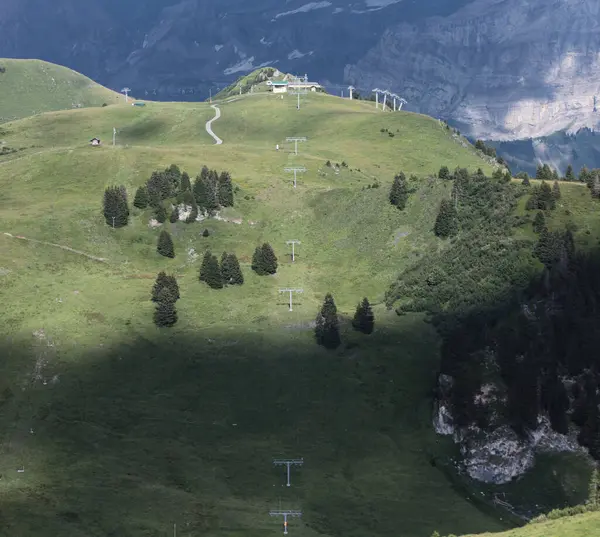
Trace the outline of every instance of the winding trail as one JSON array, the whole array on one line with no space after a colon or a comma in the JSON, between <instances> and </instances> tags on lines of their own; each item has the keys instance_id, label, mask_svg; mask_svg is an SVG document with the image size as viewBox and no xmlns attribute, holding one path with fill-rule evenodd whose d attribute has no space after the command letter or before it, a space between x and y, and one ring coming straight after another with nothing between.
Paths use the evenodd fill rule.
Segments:
<instances>
[{"instance_id":1,"label":"winding trail","mask_svg":"<svg viewBox=\"0 0 600 537\"><path fill-rule=\"evenodd\" d=\"M215 144L218 145L222 144L224 142L212 131L212 123L217 120L221 117L221 113L220 108L216 105L210 106L217 112L214 118L210 120L206 123L206 130L209 135L215 140Z\"/></svg>"},{"instance_id":2,"label":"winding trail","mask_svg":"<svg viewBox=\"0 0 600 537\"><path fill-rule=\"evenodd\" d=\"M41 244L58 248L80 255L92 260L104 263L108 263L107 259L94 256L78 250L62 245L25 237L20 235L14 235L5 231L4 235L11 238L18 239L25 241Z\"/></svg>"}]
</instances>

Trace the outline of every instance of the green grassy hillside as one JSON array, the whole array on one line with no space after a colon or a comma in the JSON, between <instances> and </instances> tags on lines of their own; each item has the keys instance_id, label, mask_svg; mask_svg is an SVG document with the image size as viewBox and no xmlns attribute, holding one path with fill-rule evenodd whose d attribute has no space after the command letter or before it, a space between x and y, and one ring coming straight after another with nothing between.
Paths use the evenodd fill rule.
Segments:
<instances>
[{"instance_id":1,"label":"green grassy hillside","mask_svg":"<svg viewBox=\"0 0 600 537\"><path fill-rule=\"evenodd\" d=\"M524 527L501 533L486 533L476 537L590 537L600 534L600 513L596 512L562 518L542 523L530 524Z\"/></svg>"},{"instance_id":2,"label":"green grassy hillside","mask_svg":"<svg viewBox=\"0 0 600 537\"><path fill-rule=\"evenodd\" d=\"M281 533L281 521L267 516L271 508L303 509L303 519L291 521L291 532L299 536L352 536L401 534L408 537L428 537L435 529L447 535L510 528L504 514L472 499L431 462L455 449L431 431L431 387L439 361L437 335L418 313L398 317L383 306L384 293L397 274L427 251L441 250L446 246L431 232L439 202L450 190L449 182L427 178L443 164L491 171L472 149L460 146L435 120L408 113L383 113L367 103L309 94L299 111L293 99L261 94L221 103L222 116L212 127L225 143L214 146L203 125L215 112L206 104L150 103L144 108L111 107L50 113L2 125L5 143L21 151L0 157L0 286L4 337L0 344L0 501L3 529L17 535L45 536L167 535L177 523L177 536L267 536ZM125 184L130 199L153 171L174 163L195 177L202 165L230 171L238 188L235 206L221 213L226 219L241 218L242 224L221 220L163 225L172 233L177 256L171 261L156 254L158 230L147 227L151 212L134 209L129 226L114 231L103 222L102 197L106 185ZM201 257L205 250L236 252L247 283L215 292L197 280ZM176 274L181 290L178 325L168 331L152 325L151 287L160 269ZM332 292L343 318L344 345L334 353L315 346L311 324L326 292ZM369 337L353 334L347 321L364 295L376 305L377 331ZM276 276L258 277L249 269L253 248L266 240L272 244L281 264ZM387 202L389 187L398 170L417 175L406 211L400 213ZM272 467L272 457L304 456L305 467L293 471L291 488L284 487L284 474ZM291 313L278 289L290 286L304 288ZM307 169L295 190L283 167L303 164ZM308 136L296 157L285 136ZM301 239L296 262L291 262L285 240ZM93 135L106 142L96 149L87 144ZM110 147L113 126L118 129L117 147ZM325 163L347 162L339 171Z\"/></svg>"},{"instance_id":3,"label":"green grassy hillside","mask_svg":"<svg viewBox=\"0 0 600 537\"><path fill-rule=\"evenodd\" d=\"M123 96L99 85L83 75L64 67L39 60L27 60L5 59L0 58L0 68L5 69L0 74L0 123L50 111L87 107L98 107L104 104L113 104L124 101Z\"/></svg>"}]
</instances>

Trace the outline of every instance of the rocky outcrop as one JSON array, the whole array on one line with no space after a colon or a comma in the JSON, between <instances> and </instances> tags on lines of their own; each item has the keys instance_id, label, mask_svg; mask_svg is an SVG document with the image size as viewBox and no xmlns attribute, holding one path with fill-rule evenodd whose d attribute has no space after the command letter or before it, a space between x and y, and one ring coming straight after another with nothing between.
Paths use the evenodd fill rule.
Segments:
<instances>
[{"instance_id":1,"label":"rocky outcrop","mask_svg":"<svg viewBox=\"0 0 600 537\"><path fill-rule=\"evenodd\" d=\"M472 3L448 17L431 17L413 24L400 24L386 31L377 45L361 61L346 67L345 76L347 82L360 86L389 88L403 95L412 109L454 121L473 136L493 140L508 140L545 136L561 130L576 131L583 127L595 128L600 125L599 114L594 111L594 96L600 96L600 4L595 0L481 0Z\"/></svg>"},{"instance_id":2,"label":"rocky outcrop","mask_svg":"<svg viewBox=\"0 0 600 537\"><path fill-rule=\"evenodd\" d=\"M474 426L459 428L455 426L449 399L454 381L451 376L441 374L438 380L438 396L435 403L433 419L433 425L437 433L443 435L451 435L460 448L462 458L461 465L464 470L471 478L487 483L504 484L522 475L534 466L537 453L578 452L587 452L578 443L576 437L578 431L574 430L568 435L563 435L552 430L548 419L544 417L539 419L537 428L523 436L517 435L514 430L502 422L498 415L491 417L492 427L484 429ZM478 404L491 407L498 404L500 394L498 390L489 384L482 387L478 396Z\"/></svg>"}]
</instances>

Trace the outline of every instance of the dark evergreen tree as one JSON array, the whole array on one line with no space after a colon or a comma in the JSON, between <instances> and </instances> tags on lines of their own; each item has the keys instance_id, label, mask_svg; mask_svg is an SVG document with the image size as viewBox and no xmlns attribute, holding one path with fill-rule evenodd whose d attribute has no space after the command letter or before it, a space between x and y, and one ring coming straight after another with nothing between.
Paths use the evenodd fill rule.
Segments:
<instances>
[{"instance_id":1,"label":"dark evergreen tree","mask_svg":"<svg viewBox=\"0 0 600 537\"><path fill-rule=\"evenodd\" d=\"M219 177L218 188L218 194L219 204L224 207L232 207L234 204L233 188L230 173L224 170Z\"/></svg>"},{"instance_id":2,"label":"dark evergreen tree","mask_svg":"<svg viewBox=\"0 0 600 537\"><path fill-rule=\"evenodd\" d=\"M370 304L367 298L364 298L363 301L358 304L352 324L354 329L365 334L371 334L374 329L374 315Z\"/></svg>"},{"instance_id":3,"label":"dark evergreen tree","mask_svg":"<svg viewBox=\"0 0 600 537\"><path fill-rule=\"evenodd\" d=\"M244 279L239 262L235 254L230 254L228 258L229 271L230 279L230 284L237 285L241 285L244 283Z\"/></svg>"},{"instance_id":4,"label":"dark evergreen tree","mask_svg":"<svg viewBox=\"0 0 600 537\"><path fill-rule=\"evenodd\" d=\"M205 280L204 280L207 285L213 289L222 289L224 285L223 286L223 281L221 271L217 257L213 255L211 255L208 261Z\"/></svg>"},{"instance_id":5,"label":"dark evergreen tree","mask_svg":"<svg viewBox=\"0 0 600 537\"><path fill-rule=\"evenodd\" d=\"M263 267L265 274L276 274L278 266L278 261L275 254L273 249L270 244L264 243L261 248Z\"/></svg>"},{"instance_id":6,"label":"dark evergreen tree","mask_svg":"<svg viewBox=\"0 0 600 537\"><path fill-rule=\"evenodd\" d=\"M181 176L181 183L180 190L183 192L187 192L192 190L190 178L187 172L183 172Z\"/></svg>"},{"instance_id":7,"label":"dark evergreen tree","mask_svg":"<svg viewBox=\"0 0 600 537\"><path fill-rule=\"evenodd\" d=\"M202 263L200 269L199 280L205 282L209 271L210 259L211 261L212 254L210 250L207 250L204 255Z\"/></svg>"},{"instance_id":8,"label":"dark evergreen tree","mask_svg":"<svg viewBox=\"0 0 600 537\"><path fill-rule=\"evenodd\" d=\"M434 227L434 232L436 236L444 238L455 235L458 231L458 219L456 210L452 201L448 199L444 199L441 203Z\"/></svg>"},{"instance_id":9,"label":"dark evergreen tree","mask_svg":"<svg viewBox=\"0 0 600 537\"><path fill-rule=\"evenodd\" d=\"M224 286L230 284L231 277L231 273L228 254L225 252L223 252L220 262L220 266L222 279Z\"/></svg>"},{"instance_id":10,"label":"dark evergreen tree","mask_svg":"<svg viewBox=\"0 0 600 537\"><path fill-rule=\"evenodd\" d=\"M445 180L449 180L452 178L448 167L446 166L442 166L439 171L438 176L441 179Z\"/></svg>"},{"instance_id":11,"label":"dark evergreen tree","mask_svg":"<svg viewBox=\"0 0 600 537\"><path fill-rule=\"evenodd\" d=\"M179 221L179 209L177 205L176 204L173 208L169 218L169 220L171 223L175 223Z\"/></svg>"},{"instance_id":12,"label":"dark evergreen tree","mask_svg":"<svg viewBox=\"0 0 600 537\"><path fill-rule=\"evenodd\" d=\"M157 302L159 297L160 291L164 288L168 286L168 277L164 271L161 271L157 276L156 282L153 287L151 300L154 302Z\"/></svg>"},{"instance_id":13,"label":"dark evergreen tree","mask_svg":"<svg viewBox=\"0 0 600 537\"><path fill-rule=\"evenodd\" d=\"M332 295L328 293L325 298L324 303L316 319L315 336L318 344L328 349L336 349L341 343L339 328L339 322L337 314L337 309Z\"/></svg>"},{"instance_id":14,"label":"dark evergreen tree","mask_svg":"<svg viewBox=\"0 0 600 537\"><path fill-rule=\"evenodd\" d=\"M580 171L579 176L579 181L588 184L589 178L590 173L588 168L585 166L583 166Z\"/></svg>"},{"instance_id":15,"label":"dark evergreen tree","mask_svg":"<svg viewBox=\"0 0 600 537\"><path fill-rule=\"evenodd\" d=\"M492 179L496 180L497 181L503 181L504 177L504 173L501 168L496 168L492 174Z\"/></svg>"},{"instance_id":16,"label":"dark evergreen tree","mask_svg":"<svg viewBox=\"0 0 600 537\"><path fill-rule=\"evenodd\" d=\"M112 227L119 228L126 226L128 224L129 212L127 201L126 191L124 186L113 186L106 189L104 195L104 211L103 211L106 223Z\"/></svg>"},{"instance_id":17,"label":"dark evergreen tree","mask_svg":"<svg viewBox=\"0 0 600 537\"><path fill-rule=\"evenodd\" d=\"M539 180L543 180L546 179L545 175L545 171L542 165L540 164L538 164L536 170L536 174L535 178Z\"/></svg>"},{"instance_id":18,"label":"dark evergreen tree","mask_svg":"<svg viewBox=\"0 0 600 537\"><path fill-rule=\"evenodd\" d=\"M140 186L136 191L133 204L136 208L143 209L147 207L149 203L148 192L146 186Z\"/></svg>"},{"instance_id":19,"label":"dark evergreen tree","mask_svg":"<svg viewBox=\"0 0 600 537\"><path fill-rule=\"evenodd\" d=\"M175 301L180 299L180 292L178 284L176 278L172 275L168 275L166 279L165 285L170 291Z\"/></svg>"},{"instance_id":20,"label":"dark evergreen tree","mask_svg":"<svg viewBox=\"0 0 600 537\"><path fill-rule=\"evenodd\" d=\"M157 278L152 290L152 295L151 300L154 302L158 302L160 294L160 292L163 288L167 288L171 294L174 301L178 300L180 297L180 292L178 284L175 277L176 276L168 275L162 270L157 276Z\"/></svg>"},{"instance_id":21,"label":"dark evergreen tree","mask_svg":"<svg viewBox=\"0 0 600 537\"><path fill-rule=\"evenodd\" d=\"M224 252L221 259L221 270L223 283L226 285L242 285L244 281L239 262L235 254L228 254Z\"/></svg>"},{"instance_id":22,"label":"dark evergreen tree","mask_svg":"<svg viewBox=\"0 0 600 537\"><path fill-rule=\"evenodd\" d=\"M555 180L553 184L552 191L553 196L555 200L559 200L561 197L561 193L559 184L557 180Z\"/></svg>"},{"instance_id":23,"label":"dark evergreen tree","mask_svg":"<svg viewBox=\"0 0 600 537\"><path fill-rule=\"evenodd\" d=\"M405 208L409 193L405 175L402 171L396 175L390 191L389 198L390 203L395 206L400 210L402 210Z\"/></svg>"},{"instance_id":24,"label":"dark evergreen tree","mask_svg":"<svg viewBox=\"0 0 600 537\"><path fill-rule=\"evenodd\" d=\"M262 251L261 247L256 247L253 255L251 267L254 272L259 275L266 275L264 268L264 264Z\"/></svg>"},{"instance_id":25,"label":"dark evergreen tree","mask_svg":"<svg viewBox=\"0 0 600 537\"><path fill-rule=\"evenodd\" d=\"M150 200L157 199L155 200L161 201L170 197L174 194L173 187L170 176L166 172L154 171L147 183L147 188Z\"/></svg>"},{"instance_id":26,"label":"dark evergreen tree","mask_svg":"<svg viewBox=\"0 0 600 537\"><path fill-rule=\"evenodd\" d=\"M553 193L552 189L548 183L544 181L542 181L539 188L536 192L537 196L536 206L535 208L542 210L552 210L555 208L556 200Z\"/></svg>"},{"instance_id":27,"label":"dark evergreen tree","mask_svg":"<svg viewBox=\"0 0 600 537\"><path fill-rule=\"evenodd\" d=\"M533 229L535 233L541 233L545 230L547 231L546 223L544 213L540 211L536 214L536 215L533 222Z\"/></svg>"},{"instance_id":28,"label":"dark evergreen tree","mask_svg":"<svg viewBox=\"0 0 600 537\"><path fill-rule=\"evenodd\" d=\"M160 223L164 223L167 219L167 213L165 208L163 204L159 203L155 210L155 219Z\"/></svg>"},{"instance_id":29,"label":"dark evergreen tree","mask_svg":"<svg viewBox=\"0 0 600 537\"><path fill-rule=\"evenodd\" d=\"M531 183L530 182L529 175L525 173L522 181L522 185L528 187L529 187Z\"/></svg>"},{"instance_id":30,"label":"dark evergreen tree","mask_svg":"<svg viewBox=\"0 0 600 537\"><path fill-rule=\"evenodd\" d=\"M175 258L174 246L170 235L166 230L162 230L159 235L157 246L157 252L164 257Z\"/></svg>"},{"instance_id":31,"label":"dark evergreen tree","mask_svg":"<svg viewBox=\"0 0 600 537\"><path fill-rule=\"evenodd\" d=\"M165 287L159 293L155 311L154 314L154 323L159 327L171 327L175 325L178 319L175 304L175 300L169 288Z\"/></svg>"},{"instance_id":32,"label":"dark evergreen tree","mask_svg":"<svg viewBox=\"0 0 600 537\"><path fill-rule=\"evenodd\" d=\"M571 164L569 164L566 170L565 177L566 181L576 181L576 176L575 176L573 168Z\"/></svg>"},{"instance_id":33,"label":"dark evergreen tree","mask_svg":"<svg viewBox=\"0 0 600 537\"><path fill-rule=\"evenodd\" d=\"M202 234L202 236L206 238L206 236L207 238L210 234L209 230L205 228Z\"/></svg>"},{"instance_id":34,"label":"dark evergreen tree","mask_svg":"<svg viewBox=\"0 0 600 537\"><path fill-rule=\"evenodd\" d=\"M167 182L168 182L170 190L169 198L174 195L181 190L181 172L178 166L173 163L171 166L165 169L164 174Z\"/></svg>"}]
</instances>

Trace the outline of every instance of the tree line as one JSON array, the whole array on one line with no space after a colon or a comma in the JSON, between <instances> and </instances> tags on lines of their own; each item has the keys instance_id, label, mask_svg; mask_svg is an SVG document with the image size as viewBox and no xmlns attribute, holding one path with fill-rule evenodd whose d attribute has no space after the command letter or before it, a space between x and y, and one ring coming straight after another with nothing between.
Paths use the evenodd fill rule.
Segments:
<instances>
[{"instance_id":1,"label":"tree line","mask_svg":"<svg viewBox=\"0 0 600 537\"><path fill-rule=\"evenodd\" d=\"M179 207L183 205L189 209L189 213L186 219L187 223L195 222L199 214L211 215L222 208L234 206L234 189L231 176L228 171L217 172L204 165L192 184L190 177L186 172L182 172L177 165L173 164L164 170L154 171L146 182L136 190L133 202L134 207L143 210L149 208L153 210L155 219L160 223L164 223L168 219L172 224L180 220ZM105 191L103 205L103 213L107 224L116 228L127 226L130 214L128 204L126 188L122 185L108 187Z\"/></svg>"}]
</instances>

